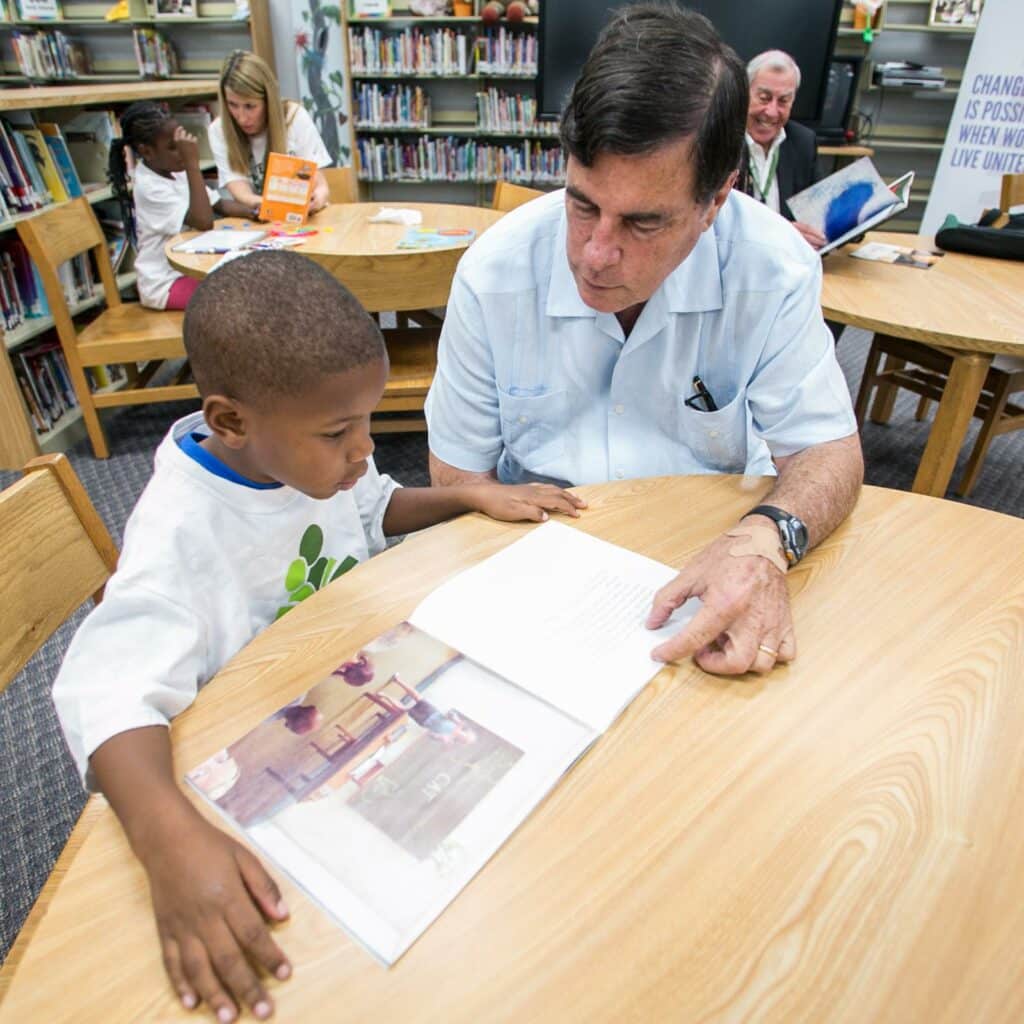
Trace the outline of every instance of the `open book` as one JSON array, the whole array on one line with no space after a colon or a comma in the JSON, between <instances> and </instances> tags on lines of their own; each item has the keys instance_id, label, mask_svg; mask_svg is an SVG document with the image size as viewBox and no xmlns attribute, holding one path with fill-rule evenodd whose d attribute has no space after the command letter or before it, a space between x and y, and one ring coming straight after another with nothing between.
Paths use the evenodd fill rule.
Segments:
<instances>
[{"instance_id":1,"label":"open book","mask_svg":"<svg viewBox=\"0 0 1024 1024\"><path fill-rule=\"evenodd\" d=\"M827 244L818 252L823 255L884 222L907 208L915 172L910 171L889 185L885 184L869 157L862 157L790 198L787 203L796 220L809 225L825 236Z\"/></svg>"},{"instance_id":2,"label":"open book","mask_svg":"<svg viewBox=\"0 0 1024 1024\"><path fill-rule=\"evenodd\" d=\"M661 668L648 653L696 612L696 600L686 603L660 631L643 627L654 592L675 576L675 569L550 521L490 558L442 584L404 621L352 654L325 679L189 773L186 779L363 945L386 964L393 963L453 899L596 738Z\"/></svg>"}]
</instances>

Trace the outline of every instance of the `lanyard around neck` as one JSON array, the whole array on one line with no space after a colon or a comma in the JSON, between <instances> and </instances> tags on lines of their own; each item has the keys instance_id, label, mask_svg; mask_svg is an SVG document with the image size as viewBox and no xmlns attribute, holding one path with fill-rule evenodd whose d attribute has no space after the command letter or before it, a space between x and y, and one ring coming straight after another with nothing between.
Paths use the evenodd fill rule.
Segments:
<instances>
[{"instance_id":1,"label":"lanyard around neck","mask_svg":"<svg viewBox=\"0 0 1024 1024\"><path fill-rule=\"evenodd\" d=\"M763 203L767 203L767 198L773 184L776 174L780 148L776 146L770 160L765 178L763 183L758 182L754 160L750 158L749 163L751 181L757 193L757 198Z\"/></svg>"}]
</instances>

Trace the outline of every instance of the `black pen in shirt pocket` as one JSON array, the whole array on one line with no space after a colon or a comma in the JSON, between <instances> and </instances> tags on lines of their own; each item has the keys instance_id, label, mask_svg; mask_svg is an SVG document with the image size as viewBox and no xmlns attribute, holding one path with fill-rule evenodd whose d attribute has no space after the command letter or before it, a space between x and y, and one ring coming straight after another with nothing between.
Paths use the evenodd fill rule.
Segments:
<instances>
[{"instance_id":1,"label":"black pen in shirt pocket","mask_svg":"<svg viewBox=\"0 0 1024 1024\"><path fill-rule=\"evenodd\" d=\"M697 411L710 412L714 412L719 409L713 397L699 376L694 376L693 380L694 394L685 400L685 405Z\"/></svg>"}]
</instances>

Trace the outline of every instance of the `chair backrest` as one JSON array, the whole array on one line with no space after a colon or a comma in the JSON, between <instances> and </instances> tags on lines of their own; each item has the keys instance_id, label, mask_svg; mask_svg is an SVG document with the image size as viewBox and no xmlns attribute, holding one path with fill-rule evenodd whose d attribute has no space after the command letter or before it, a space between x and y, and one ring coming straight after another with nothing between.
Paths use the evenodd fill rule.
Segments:
<instances>
[{"instance_id":1,"label":"chair backrest","mask_svg":"<svg viewBox=\"0 0 1024 1024\"><path fill-rule=\"evenodd\" d=\"M92 250L99 273L107 306L112 308L122 304L103 231L90 204L83 196L17 223L17 231L38 270L62 344L66 347L74 342L76 333L58 272L59 266L76 255Z\"/></svg>"},{"instance_id":2,"label":"chair backrest","mask_svg":"<svg viewBox=\"0 0 1024 1024\"><path fill-rule=\"evenodd\" d=\"M332 167L322 169L322 173L328 185L328 198L330 203L354 203L359 201L358 181L353 167Z\"/></svg>"},{"instance_id":3,"label":"chair backrest","mask_svg":"<svg viewBox=\"0 0 1024 1024\"><path fill-rule=\"evenodd\" d=\"M507 212L545 194L541 191L503 181L498 181L495 186L492 204L493 209Z\"/></svg>"},{"instance_id":4,"label":"chair backrest","mask_svg":"<svg viewBox=\"0 0 1024 1024\"><path fill-rule=\"evenodd\" d=\"M48 455L28 462L25 476L0 493L0 591L5 596L0 605L0 692L74 610L91 596L98 601L117 562L118 551L69 462L63 455Z\"/></svg>"},{"instance_id":5,"label":"chair backrest","mask_svg":"<svg viewBox=\"0 0 1024 1024\"><path fill-rule=\"evenodd\" d=\"M1002 176L1000 207L1001 211L1009 211L1012 207L1024 204L1024 173L1019 174L1006 174Z\"/></svg>"}]
</instances>

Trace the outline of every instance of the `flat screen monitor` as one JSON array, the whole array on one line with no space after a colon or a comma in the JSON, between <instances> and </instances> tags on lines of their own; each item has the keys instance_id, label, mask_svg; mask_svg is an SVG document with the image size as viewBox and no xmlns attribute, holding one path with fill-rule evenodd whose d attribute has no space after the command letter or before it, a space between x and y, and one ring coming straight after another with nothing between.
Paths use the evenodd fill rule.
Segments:
<instances>
[{"instance_id":1,"label":"flat screen monitor","mask_svg":"<svg viewBox=\"0 0 1024 1024\"><path fill-rule=\"evenodd\" d=\"M686 0L682 5L705 14L744 62L763 51L778 48L790 53L801 69L802 81L791 116L798 121L816 122L821 115L842 0ZM540 117L557 118L588 54L613 9L627 5L629 0L542 0L540 10L538 105Z\"/></svg>"}]
</instances>

